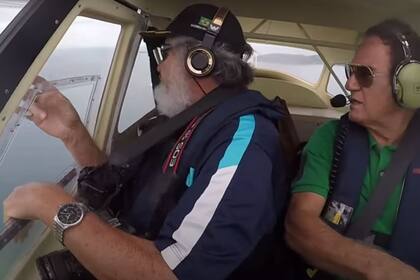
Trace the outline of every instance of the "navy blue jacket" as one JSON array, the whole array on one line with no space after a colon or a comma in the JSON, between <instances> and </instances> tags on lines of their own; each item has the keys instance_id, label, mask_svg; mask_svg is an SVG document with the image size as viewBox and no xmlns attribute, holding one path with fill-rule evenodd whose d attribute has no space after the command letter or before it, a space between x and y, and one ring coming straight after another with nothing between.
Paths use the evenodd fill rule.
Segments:
<instances>
[{"instance_id":1,"label":"navy blue jacket","mask_svg":"<svg viewBox=\"0 0 420 280\"><path fill-rule=\"evenodd\" d=\"M271 232L277 221L278 209L282 208L283 199L279 199L277 190L288 190L286 176L286 165L279 143L279 136L276 124L282 116L276 108L258 92L248 90L243 93L231 98L219 105L201 122L185 150L181 163L182 170L189 170L184 182L187 188L175 207L169 212L155 242L164 259L179 279L225 279L246 259L264 236ZM199 153L199 160L189 160Z\"/></svg>"}]
</instances>

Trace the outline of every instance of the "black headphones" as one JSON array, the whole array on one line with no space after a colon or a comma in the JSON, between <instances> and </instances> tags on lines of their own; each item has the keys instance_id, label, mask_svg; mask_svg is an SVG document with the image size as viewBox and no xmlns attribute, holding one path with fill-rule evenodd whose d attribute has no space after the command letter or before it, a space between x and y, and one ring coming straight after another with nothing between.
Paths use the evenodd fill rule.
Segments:
<instances>
[{"instance_id":1,"label":"black headphones","mask_svg":"<svg viewBox=\"0 0 420 280\"><path fill-rule=\"evenodd\" d=\"M398 65L393 76L392 84L394 96L398 104L404 107L411 108L420 108L420 62L412 57L412 54L409 43L405 35L401 33L396 33L396 35L403 48L404 58Z\"/></svg>"},{"instance_id":2,"label":"black headphones","mask_svg":"<svg viewBox=\"0 0 420 280\"><path fill-rule=\"evenodd\" d=\"M200 46L195 47L189 50L187 54L186 61L186 69L192 76L197 77L204 77L210 75L215 66L215 56L212 48L217 37L220 31L224 21L229 11L227 8L221 7L217 11L212 21L207 28L206 32Z\"/></svg>"}]
</instances>

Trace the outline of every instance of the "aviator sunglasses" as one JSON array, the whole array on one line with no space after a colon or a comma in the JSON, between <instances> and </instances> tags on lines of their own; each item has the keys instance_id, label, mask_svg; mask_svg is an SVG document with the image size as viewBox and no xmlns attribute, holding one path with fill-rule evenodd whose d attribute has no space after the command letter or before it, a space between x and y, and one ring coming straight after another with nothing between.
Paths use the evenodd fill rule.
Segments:
<instances>
[{"instance_id":1,"label":"aviator sunglasses","mask_svg":"<svg viewBox=\"0 0 420 280\"><path fill-rule=\"evenodd\" d=\"M174 47L168 44L164 44L161 46L157 47L154 49L153 50L153 54L157 64L159 65L160 64L167 58L169 50Z\"/></svg>"},{"instance_id":2,"label":"aviator sunglasses","mask_svg":"<svg viewBox=\"0 0 420 280\"><path fill-rule=\"evenodd\" d=\"M370 66L358 64L346 64L345 67L345 73L348 80L353 75L354 75L358 82L362 87L369 87L373 84L373 79L376 75L373 68Z\"/></svg>"}]
</instances>

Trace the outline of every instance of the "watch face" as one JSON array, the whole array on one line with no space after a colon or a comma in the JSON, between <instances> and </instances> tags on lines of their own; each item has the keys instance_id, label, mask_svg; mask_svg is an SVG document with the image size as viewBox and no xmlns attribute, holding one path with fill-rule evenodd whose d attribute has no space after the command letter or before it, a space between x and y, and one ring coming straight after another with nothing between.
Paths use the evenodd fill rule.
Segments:
<instances>
[{"instance_id":1,"label":"watch face","mask_svg":"<svg viewBox=\"0 0 420 280\"><path fill-rule=\"evenodd\" d=\"M73 224L77 222L81 219L83 215L83 211L81 207L79 205L75 204L66 204L61 207L58 212L57 216L60 222L61 222L65 224Z\"/></svg>"}]
</instances>

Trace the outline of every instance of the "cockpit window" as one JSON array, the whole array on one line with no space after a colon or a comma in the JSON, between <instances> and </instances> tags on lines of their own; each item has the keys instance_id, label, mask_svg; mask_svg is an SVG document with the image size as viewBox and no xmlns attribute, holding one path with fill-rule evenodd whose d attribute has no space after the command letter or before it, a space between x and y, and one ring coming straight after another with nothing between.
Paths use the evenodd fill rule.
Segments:
<instances>
[{"instance_id":1,"label":"cockpit window","mask_svg":"<svg viewBox=\"0 0 420 280\"><path fill-rule=\"evenodd\" d=\"M331 73L329 76L327 87L327 92L330 97L334 97L334 96L339 94L343 94L343 90L342 89L335 79ZM343 86L344 87L347 80L345 73L344 66L344 64L336 64L332 66L332 69L337 76L339 80ZM347 91L346 89L347 93L350 93Z\"/></svg>"},{"instance_id":2,"label":"cockpit window","mask_svg":"<svg viewBox=\"0 0 420 280\"><path fill-rule=\"evenodd\" d=\"M153 90L151 78L149 58L147 51L146 44L142 41L137 53L135 62L125 96L118 124L118 132L122 132L136 121L154 108L155 104L153 96Z\"/></svg>"},{"instance_id":3,"label":"cockpit window","mask_svg":"<svg viewBox=\"0 0 420 280\"><path fill-rule=\"evenodd\" d=\"M23 8L29 1L30 0L0 0L0 32L1 34L4 30L16 16Z\"/></svg>"},{"instance_id":4,"label":"cockpit window","mask_svg":"<svg viewBox=\"0 0 420 280\"><path fill-rule=\"evenodd\" d=\"M250 58L251 63L255 68L262 69L266 69L285 73L296 77L312 84L316 84L319 80L324 66L324 64L319 55L313 50L306 48L302 48L278 45L274 44L254 42L249 42L254 50L254 55Z\"/></svg>"},{"instance_id":5,"label":"cockpit window","mask_svg":"<svg viewBox=\"0 0 420 280\"><path fill-rule=\"evenodd\" d=\"M77 17L51 55L39 74L62 92L71 102L88 128L92 133L95 124L106 81L121 30L121 25L85 17ZM34 181L58 182L61 178L69 173L76 165L70 154L65 148L61 141L47 135L26 118L24 112L28 106L28 100L24 98L6 125L6 128L0 136L0 202L5 199L15 186ZM29 224L29 231L23 242L17 243L12 240L0 251L0 279L8 279L15 266L29 253L38 239L45 230L45 226L38 222ZM27 96L29 100L33 89L29 89ZM0 222L0 232L5 226ZM4 210L0 207L0 218Z\"/></svg>"}]
</instances>

